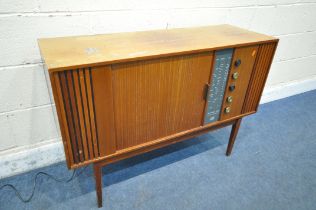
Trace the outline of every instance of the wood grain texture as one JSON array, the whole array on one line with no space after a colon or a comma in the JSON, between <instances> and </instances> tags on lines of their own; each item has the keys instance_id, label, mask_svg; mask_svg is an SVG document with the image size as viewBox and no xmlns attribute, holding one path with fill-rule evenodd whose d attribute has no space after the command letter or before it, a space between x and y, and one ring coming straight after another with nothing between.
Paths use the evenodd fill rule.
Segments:
<instances>
[{"instance_id":1,"label":"wood grain texture","mask_svg":"<svg viewBox=\"0 0 316 210\"><path fill-rule=\"evenodd\" d=\"M94 151L93 140L90 122L90 115L87 92L86 84L85 79L86 81L85 72L87 70L83 69L79 69L79 73L80 85L82 101L82 106L84 118L85 131L86 135L86 139L88 147L88 151L90 159L93 159L95 156L96 158Z\"/></svg>"},{"instance_id":2,"label":"wood grain texture","mask_svg":"<svg viewBox=\"0 0 316 210\"><path fill-rule=\"evenodd\" d=\"M87 36L66 37L56 38L39 39L39 44L42 56L47 66L49 71L61 70L97 66L113 63L130 61L158 57L209 51L240 46L252 45L255 43L264 43L272 40L276 40L276 38L228 25L218 25L214 26L208 26L192 28L169 29L150 31L110 34Z\"/></svg>"},{"instance_id":3,"label":"wood grain texture","mask_svg":"<svg viewBox=\"0 0 316 210\"><path fill-rule=\"evenodd\" d=\"M167 58L113 65L113 80L114 102L117 150L120 150L173 134L200 126L202 121L205 102L203 97L204 85L209 81L212 58L212 52Z\"/></svg>"},{"instance_id":4,"label":"wood grain texture","mask_svg":"<svg viewBox=\"0 0 316 210\"><path fill-rule=\"evenodd\" d=\"M231 67L228 77L226 89L223 101L222 109L220 118L221 120L230 118L238 115L241 113L249 82L252 72L254 64L258 49L258 45L253 46L236 48L233 55ZM229 90L229 86L234 84L236 88L233 92ZM240 58L241 64L237 67L235 66L235 62ZM230 107L231 111L229 113L225 113L224 109L227 107ZM226 100L230 95L234 100L230 103ZM237 72L239 75L237 79L233 79L233 74Z\"/></svg>"},{"instance_id":5,"label":"wood grain texture","mask_svg":"<svg viewBox=\"0 0 316 210\"><path fill-rule=\"evenodd\" d=\"M95 126L94 107L92 81L91 83L90 70L88 69L80 69L76 70L56 72L51 74L54 84L53 92L56 97L56 100L58 104L57 108L63 140L67 147L66 157L70 168L74 165L88 161L99 157L97 138L97 131Z\"/></svg>"},{"instance_id":6,"label":"wood grain texture","mask_svg":"<svg viewBox=\"0 0 316 210\"><path fill-rule=\"evenodd\" d=\"M116 151L116 140L114 118L113 98L112 81L112 71L110 66L106 66L104 67L97 67L92 69L91 73L93 84L93 94L95 110L96 124L98 129L97 130L99 145L100 156L110 155Z\"/></svg>"},{"instance_id":7,"label":"wood grain texture","mask_svg":"<svg viewBox=\"0 0 316 210\"><path fill-rule=\"evenodd\" d=\"M67 115L66 114L64 107L65 107L63 99L61 87L60 82L59 75L54 73L50 73L49 76L51 82L54 99L56 107L57 114L61 132L62 137L63 136L62 140L63 142L65 155L66 157L67 167L70 168L74 163L73 152L71 147L70 136L68 129L67 121L65 117L63 117Z\"/></svg>"},{"instance_id":8,"label":"wood grain texture","mask_svg":"<svg viewBox=\"0 0 316 210\"><path fill-rule=\"evenodd\" d=\"M259 50L258 48L258 53L254 68L247 92L247 96L245 99L242 113L252 112L253 111L257 111L257 110L261 97L270 68L273 58L278 42L273 42L269 43L260 45Z\"/></svg>"},{"instance_id":9,"label":"wood grain texture","mask_svg":"<svg viewBox=\"0 0 316 210\"><path fill-rule=\"evenodd\" d=\"M95 119L95 114L94 99L93 94L91 73L91 69L86 69L85 74L84 73L86 87L88 104L89 110L88 109L89 115L89 117L91 132L92 137L91 137L93 144L93 148L94 154L96 157L100 156L99 147L97 136L97 129Z\"/></svg>"},{"instance_id":10,"label":"wood grain texture","mask_svg":"<svg viewBox=\"0 0 316 210\"><path fill-rule=\"evenodd\" d=\"M65 112L65 116L61 116L66 120L66 124L68 132L69 132L70 136L69 136L71 144L69 146L72 150L74 163L76 163L80 162L78 145L76 137L75 128L74 124L72 107L70 101L70 96L68 88L67 80L65 72L59 72L58 75L61 88L62 99L64 106L63 108ZM64 139L67 136L63 136Z\"/></svg>"},{"instance_id":11,"label":"wood grain texture","mask_svg":"<svg viewBox=\"0 0 316 210\"><path fill-rule=\"evenodd\" d=\"M70 110L73 123L74 133L74 137L76 141L79 155L79 161L82 162L84 161L84 151L82 146L82 142L80 126L80 121L78 117L78 114L77 99L74 93L75 91L75 89L73 75L73 74L77 73L74 71L67 71L63 73L67 74L66 75L67 80L65 85L67 86L68 94L69 94Z\"/></svg>"},{"instance_id":12,"label":"wood grain texture","mask_svg":"<svg viewBox=\"0 0 316 210\"><path fill-rule=\"evenodd\" d=\"M84 160L88 160L90 157L89 151L88 148L88 143L86 140L87 138L85 128L85 123L84 112L80 110L83 110L83 107L81 97L81 86L79 78L79 70L76 70L72 72L74 87L75 96L76 102L75 107L77 108L78 118L78 122L81 136L82 148L84 155Z\"/></svg>"}]
</instances>

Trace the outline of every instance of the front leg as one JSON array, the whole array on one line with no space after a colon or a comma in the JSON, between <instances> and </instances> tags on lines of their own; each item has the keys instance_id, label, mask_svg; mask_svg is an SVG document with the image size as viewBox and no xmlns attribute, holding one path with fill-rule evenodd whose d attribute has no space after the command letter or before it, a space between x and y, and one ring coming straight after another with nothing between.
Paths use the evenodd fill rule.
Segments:
<instances>
[{"instance_id":1,"label":"front leg","mask_svg":"<svg viewBox=\"0 0 316 210\"><path fill-rule=\"evenodd\" d=\"M96 184L96 190L98 206L99 208L102 207L102 165L97 163L94 163L94 172Z\"/></svg>"},{"instance_id":2,"label":"front leg","mask_svg":"<svg viewBox=\"0 0 316 210\"><path fill-rule=\"evenodd\" d=\"M240 119L237 119L235 123L233 124L230 136L229 142L227 147L226 156L229 156L231 153L236 137L238 133L239 128L241 123L242 118L238 118Z\"/></svg>"}]
</instances>

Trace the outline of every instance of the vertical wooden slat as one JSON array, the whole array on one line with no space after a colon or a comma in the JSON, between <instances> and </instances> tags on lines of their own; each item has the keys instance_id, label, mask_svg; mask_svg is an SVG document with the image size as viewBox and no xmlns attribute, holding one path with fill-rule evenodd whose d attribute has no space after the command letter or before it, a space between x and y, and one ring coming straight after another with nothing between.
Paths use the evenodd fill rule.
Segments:
<instances>
[{"instance_id":1,"label":"vertical wooden slat","mask_svg":"<svg viewBox=\"0 0 316 210\"><path fill-rule=\"evenodd\" d=\"M97 118L95 112L95 100L92 74L91 73L91 69L82 69L78 70L69 70L56 73L56 77L59 82L56 86L55 94L60 96L59 100L62 105L60 112L64 117L63 121L61 121L67 133L63 134L63 138L67 141L65 143L72 158L66 157L71 162L69 166L91 160L100 156L101 152L103 156L107 153L113 153L116 149L112 147L106 147L106 141L111 141L109 135L113 140L113 134L115 140L115 134L111 131L115 129L109 128L103 129L104 121L106 124L108 120L107 116L100 115L102 119L99 119L101 128L101 135L102 139L101 143L103 148L99 149L97 122L96 123ZM111 88L107 86L103 89L102 85L108 85L111 80L111 75L97 75L95 87L99 95L97 101L101 100L100 104L103 106L98 106L98 110L104 110L105 108L102 103L104 91L111 90ZM107 83L102 83L104 78ZM111 144L115 145L115 141ZM111 126L114 126L113 121ZM111 149L110 150L106 152L107 149ZM113 120L114 116L112 116L112 121ZM109 110L104 111L108 112Z\"/></svg>"},{"instance_id":2,"label":"vertical wooden slat","mask_svg":"<svg viewBox=\"0 0 316 210\"><path fill-rule=\"evenodd\" d=\"M94 153L92 137L91 130L89 111L89 107L88 103L86 87L85 82L84 69L80 69L79 72L80 83L82 98L84 112L86 135L86 139L89 151L90 157L92 160L95 156L96 157Z\"/></svg>"},{"instance_id":3,"label":"vertical wooden slat","mask_svg":"<svg viewBox=\"0 0 316 210\"><path fill-rule=\"evenodd\" d=\"M81 133L81 137L83 149L85 160L89 160L89 152L86 139L87 139L86 136L85 125L84 110L82 104L82 97L81 90L80 86L81 86L78 74L79 74L79 70L74 70L73 73L74 90L75 92L77 105L78 119L79 119L78 122L80 129Z\"/></svg>"},{"instance_id":4,"label":"vertical wooden slat","mask_svg":"<svg viewBox=\"0 0 316 210\"><path fill-rule=\"evenodd\" d=\"M90 70L88 69L87 68L84 72L85 78L87 95L89 110L90 121L92 138L94 153L96 157L99 157L100 155L98 149L97 135L95 134L97 133L96 128L94 110L93 97L92 93L90 75Z\"/></svg>"},{"instance_id":5,"label":"vertical wooden slat","mask_svg":"<svg viewBox=\"0 0 316 210\"><path fill-rule=\"evenodd\" d=\"M266 70L264 76L262 85L262 89L261 87L260 90L259 96L256 102L256 110L257 110L259 103L261 99L262 94L265 86L272 63L277 46L278 42L274 42L274 43L267 44L269 48L268 52L267 59L265 62L266 66Z\"/></svg>"},{"instance_id":6,"label":"vertical wooden slat","mask_svg":"<svg viewBox=\"0 0 316 210\"><path fill-rule=\"evenodd\" d=\"M112 71L110 66L103 67L97 67L92 69L91 72L93 84L94 102L95 108L95 112L98 136L99 146L100 155L102 156L111 154L116 151L116 142L114 122L113 96L112 83Z\"/></svg>"},{"instance_id":7,"label":"vertical wooden slat","mask_svg":"<svg viewBox=\"0 0 316 210\"><path fill-rule=\"evenodd\" d=\"M73 152L74 162L77 163L80 161L79 156L77 143L75 133L74 125L71 108L70 101L70 99L68 91L68 86L66 80L66 76L65 72L60 72L59 74L58 72L60 79L60 85L61 87L64 104L64 109L66 113L67 123L68 128L70 135L70 139Z\"/></svg>"},{"instance_id":8,"label":"vertical wooden slat","mask_svg":"<svg viewBox=\"0 0 316 210\"><path fill-rule=\"evenodd\" d=\"M66 75L68 84L68 88L70 99L72 113L74 125L76 141L77 141L79 157L81 162L84 161L84 156L82 146L81 133L79 123L78 113L76 104L76 97L74 91L73 72L74 71L66 71Z\"/></svg>"},{"instance_id":9,"label":"vertical wooden slat","mask_svg":"<svg viewBox=\"0 0 316 210\"><path fill-rule=\"evenodd\" d=\"M64 107L64 102L62 94L62 92L59 79L59 74L57 73L50 73L50 78L53 92L55 93L54 95L58 118L62 136L62 141L63 141L66 158L68 169L74 162L74 160L73 153L71 145L69 132L67 124L66 113Z\"/></svg>"},{"instance_id":10,"label":"vertical wooden slat","mask_svg":"<svg viewBox=\"0 0 316 210\"><path fill-rule=\"evenodd\" d=\"M98 132L97 127L95 111L95 107L94 94L91 71L90 69L82 69L78 70L71 70L55 73L57 79L59 83L56 86L55 94L60 96L59 100L62 105L60 112L64 117L62 124L67 133L63 134L63 138L66 140L65 144L67 147L70 155L67 155L67 160L69 159L70 163L69 166L91 160L100 156L99 143L97 133ZM98 86L97 84L98 91L102 95L98 96L102 99L103 89L99 90ZM97 78L98 84L102 84L102 78ZM111 80L111 75L107 78L107 79ZM105 136L109 135L107 130ZM109 119L105 118L103 120L107 121ZM104 132L102 129L100 133ZM103 149L102 153L105 154Z\"/></svg>"}]
</instances>

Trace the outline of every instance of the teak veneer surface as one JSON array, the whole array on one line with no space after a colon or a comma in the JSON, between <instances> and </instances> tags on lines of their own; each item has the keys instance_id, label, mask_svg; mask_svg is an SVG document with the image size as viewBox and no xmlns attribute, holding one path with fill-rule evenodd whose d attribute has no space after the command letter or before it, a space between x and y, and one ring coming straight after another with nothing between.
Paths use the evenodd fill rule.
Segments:
<instances>
[{"instance_id":1,"label":"teak veneer surface","mask_svg":"<svg viewBox=\"0 0 316 210\"><path fill-rule=\"evenodd\" d=\"M174 55L195 52L211 51L217 49L222 49L230 47L247 46L256 43L265 43L277 39L273 37L253 32L229 25L217 25L215 26L209 26L190 28L167 29L161 30L135 32L82 36L78 36L54 38L44 38L38 40L40 47L42 56L46 64L49 71L63 70L67 69L96 66L112 63L115 63L155 57L166 55Z\"/></svg>"},{"instance_id":2,"label":"teak veneer surface","mask_svg":"<svg viewBox=\"0 0 316 210\"><path fill-rule=\"evenodd\" d=\"M187 130L193 129L202 125L205 102L203 92L204 86L209 80L213 54L210 51L201 53L165 58L112 65L113 73L114 108L117 148L119 150L124 149Z\"/></svg>"}]
</instances>

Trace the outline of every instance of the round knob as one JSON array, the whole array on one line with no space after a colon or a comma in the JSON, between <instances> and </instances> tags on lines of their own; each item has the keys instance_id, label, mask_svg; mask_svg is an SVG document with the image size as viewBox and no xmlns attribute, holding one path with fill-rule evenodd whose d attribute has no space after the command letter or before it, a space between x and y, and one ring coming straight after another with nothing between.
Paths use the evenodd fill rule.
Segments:
<instances>
[{"instance_id":1,"label":"round knob","mask_svg":"<svg viewBox=\"0 0 316 210\"><path fill-rule=\"evenodd\" d=\"M238 78L239 74L240 73L237 72L233 73L232 77L234 77L232 78L236 80Z\"/></svg>"},{"instance_id":2,"label":"round knob","mask_svg":"<svg viewBox=\"0 0 316 210\"><path fill-rule=\"evenodd\" d=\"M225 109L225 113L229 113L231 111L230 107L226 107Z\"/></svg>"},{"instance_id":3,"label":"round knob","mask_svg":"<svg viewBox=\"0 0 316 210\"><path fill-rule=\"evenodd\" d=\"M232 96L228 96L227 98L227 102L230 103L232 103L233 99L233 97Z\"/></svg>"},{"instance_id":4,"label":"round knob","mask_svg":"<svg viewBox=\"0 0 316 210\"><path fill-rule=\"evenodd\" d=\"M233 84L229 86L229 90L231 91L234 91L235 89L235 85Z\"/></svg>"},{"instance_id":5,"label":"round knob","mask_svg":"<svg viewBox=\"0 0 316 210\"><path fill-rule=\"evenodd\" d=\"M241 60L239 59L237 59L234 64L236 68L237 67L241 65Z\"/></svg>"}]
</instances>

